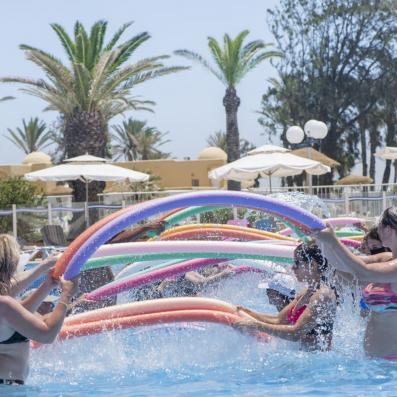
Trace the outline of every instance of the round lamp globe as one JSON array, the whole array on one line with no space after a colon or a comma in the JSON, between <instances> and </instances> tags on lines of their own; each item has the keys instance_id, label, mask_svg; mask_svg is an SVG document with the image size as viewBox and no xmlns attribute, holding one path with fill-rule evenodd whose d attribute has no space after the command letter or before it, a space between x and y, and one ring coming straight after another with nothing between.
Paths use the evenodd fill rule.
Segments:
<instances>
[{"instance_id":1,"label":"round lamp globe","mask_svg":"<svg viewBox=\"0 0 397 397\"><path fill-rule=\"evenodd\" d=\"M287 129L286 134L287 141L292 144L298 144L302 142L304 138L304 132L301 127L297 126L292 126Z\"/></svg>"}]
</instances>

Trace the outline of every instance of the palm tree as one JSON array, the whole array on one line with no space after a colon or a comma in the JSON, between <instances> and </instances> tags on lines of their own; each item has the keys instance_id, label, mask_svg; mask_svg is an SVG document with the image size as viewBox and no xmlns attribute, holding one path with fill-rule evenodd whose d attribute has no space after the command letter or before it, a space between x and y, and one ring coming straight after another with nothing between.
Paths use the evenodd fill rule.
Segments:
<instances>
[{"instance_id":1,"label":"palm tree","mask_svg":"<svg viewBox=\"0 0 397 397\"><path fill-rule=\"evenodd\" d=\"M39 151L43 149L51 144L51 133L47 129L45 122L41 121L37 118L31 118L27 123L24 118L22 121L23 127L21 128L17 127L15 131L11 129L7 129L10 136L4 135L5 137L20 149L24 151L24 153L28 154L34 151Z\"/></svg>"},{"instance_id":2,"label":"palm tree","mask_svg":"<svg viewBox=\"0 0 397 397\"><path fill-rule=\"evenodd\" d=\"M122 122L122 125L117 125L113 126L113 138L116 143L113 147L116 153L116 159L124 158L129 161L140 160L149 160L169 157L169 153L162 152L158 147L170 142L164 139L167 133L163 133L152 127L148 127L146 121L135 120L131 118Z\"/></svg>"},{"instance_id":3,"label":"palm tree","mask_svg":"<svg viewBox=\"0 0 397 397\"><path fill-rule=\"evenodd\" d=\"M107 21L97 21L88 33L80 22L76 22L74 29L74 37L69 36L63 27L57 24L50 25L58 37L67 55L68 65L52 55L40 49L25 45L20 46L27 58L41 68L45 75L45 79L35 79L16 77L1 78L2 82L22 84L24 92L38 97L47 102L46 110L58 111L64 123L65 153L67 157L77 156L87 152L97 156L104 157L106 153L107 126L110 119L129 110L150 109L154 103L131 96L131 90L136 86L154 78L186 69L182 67L166 67L162 62L169 56L159 56L143 59L133 63L128 62L137 49L150 38L149 32L142 32L119 44L120 39L131 23L124 24L105 45L105 37L107 26ZM84 184L77 181L74 185L74 196L77 201L84 201ZM97 193L103 190L104 183L98 183L90 189L90 199L94 200Z\"/></svg>"},{"instance_id":4,"label":"palm tree","mask_svg":"<svg viewBox=\"0 0 397 397\"><path fill-rule=\"evenodd\" d=\"M206 141L209 146L212 146L220 148L226 152L227 150L227 144L226 133L222 131L217 131L208 137ZM247 155L249 151L254 149L256 147L246 139L240 139L239 146L239 155L240 157L245 156Z\"/></svg>"},{"instance_id":5,"label":"palm tree","mask_svg":"<svg viewBox=\"0 0 397 397\"><path fill-rule=\"evenodd\" d=\"M223 49L214 37L208 37L208 44L211 56L215 62L215 67L213 66L199 54L185 49L176 51L175 53L197 62L206 68L226 86L226 91L223 102L226 112L226 124L227 152L229 162L236 161L239 157L239 134L237 118L237 111L240 104L240 99L237 95L236 90L236 86L245 76L249 72L265 60L275 56L279 56L280 53L266 50L271 44L266 44L261 40L257 40L250 42L243 46L244 39L248 36L249 30L244 30L233 39L227 34L224 35ZM240 183L233 181L228 181L228 188L233 190L240 189Z\"/></svg>"},{"instance_id":6,"label":"palm tree","mask_svg":"<svg viewBox=\"0 0 397 397\"><path fill-rule=\"evenodd\" d=\"M206 143L210 146L217 147L225 151L226 153L227 149L226 132L219 130L210 135L206 140Z\"/></svg>"}]
</instances>

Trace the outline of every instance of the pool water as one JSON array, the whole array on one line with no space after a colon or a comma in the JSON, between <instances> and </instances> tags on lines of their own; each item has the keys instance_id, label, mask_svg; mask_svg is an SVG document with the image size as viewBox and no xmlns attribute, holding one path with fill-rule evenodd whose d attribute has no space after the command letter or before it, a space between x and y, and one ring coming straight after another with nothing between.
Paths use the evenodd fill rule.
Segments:
<instances>
[{"instance_id":1,"label":"pool water","mask_svg":"<svg viewBox=\"0 0 397 397\"><path fill-rule=\"evenodd\" d=\"M31 357L31 374L25 387L1 386L0 396L121 396L326 396L397 396L397 363L380 360L368 360L364 355L362 343L365 320L360 317L358 310L347 297L345 303L339 307L335 328L334 351L325 353L311 353L300 350L296 344L275 339L268 343L261 343L228 327L210 324L182 324L166 327L160 326L120 331L83 338L79 338L60 344L56 344L33 351ZM266 303L263 290L256 288L260 278L257 274L245 274L229 280L214 290L208 290L206 295L268 311L275 309Z\"/></svg>"}]
</instances>

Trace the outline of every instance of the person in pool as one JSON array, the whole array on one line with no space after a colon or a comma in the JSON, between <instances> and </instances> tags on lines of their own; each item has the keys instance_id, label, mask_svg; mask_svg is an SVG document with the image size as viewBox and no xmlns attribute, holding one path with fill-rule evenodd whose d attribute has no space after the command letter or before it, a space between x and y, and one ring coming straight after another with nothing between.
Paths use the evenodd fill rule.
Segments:
<instances>
[{"instance_id":1,"label":"person in pool","mask_svg":"<svg viewBox=\"0 0 397 397\"><path fill-rule=\"evenodd\" d=\"M327 261L322 255L318 245L311 244L301 244L294 250L294 264L292 269L298 281L307 283L308 287L296 295L295 299L276 315L260 313L237 305L238 310L250 315L253 319L245 319L236 323L235 327L243 331L261 331L273 336L292 341L300 342L303 347L308 350L329 350L331 346L337 299L333 288L328 278L329 270Z\"/></svg>"},{"instance_id":2,"label":"person in pool","mask_svg":"<svg viewBox=\"0 0 397 397\"><path fill-rule=\"evenodd\" d=\"M9 293L14 293L16 288L12 281L19 261L19 247L15 239L11 236L3 234L0 237L0 384L24 384L28 374L29 345L29 338L42 343L49 343L53 342L61 328L66 315L67 307L78 286L78 280L67 281L61 278L60 282L62 291L59 300L52 313L45 317L37 316L33 314L40 305L42 301L56 285L50 274L37 290L24 300L20 302L12 297ZM55 264L54 259L51 265Z\"/></svg>"},{"instance_id":3,"label":"person in pool","mask_svg":"<svg viewBox=\"0 0 397 397\"><path fill-rule=\"evenodd\" d=\"M314 231L313 235L322 246L324 251L324 255L335 264L336 268L343 272L351 273L360 281L366 281L370 283L364 290L363 298L370 311L365 333L364 344L365 350L368 356L397 360L397 230L397 210L388 207L382 214L378 223L378 233L384 247L391 249L391 253L385 252L369 256L361 256L355 255L338 241L333 229L329 226L323 230Z\"/></svg>"},{"instance_id":4,"label":"person in pool","mask_svg":"<svg viewBox=\"0 0 397 397\"><path fill-rule=\"evenodd\" d=\"M384 247L380 239L378 232L378 225L371 227L364 237L361 245L360 250L363 254L370 255L374 255L385 252L390 252L390 248Z\"/></svg>"},{"instance_id":5,"label":"person in pool","mask_svg":"<svg viewBox=\"0 0 397 397\"><path fill-rule=\"evenodd\" d=\"M155 233L153 234L158 235L165 231L167 225L167 221L156 221L158 222L147 223L141 226L136 227L131 230L125 230L119 233L110 239L106 244L125 243L129 242L142 241L147 241L150 237L149 233Z\"/></svg>"},{"instance_id":6,"label":"person in pool","mask_svg":"<svg viewBox=\"0 0 397 397\"><path fill-rule=\"evenodd\" d=\"M222 266L214 265L198 271L190 271L182 275L175 278L168 278L162 281L156 290L160 293L161 297L180 296L197 296L206 286L213 285L222 280L234 275L235 273L232 266Z\"/></svg>"},{"instance_id":7,"label":"person in pool","mask_svg":"<svg viewBox=\"0 0 397 397\"><path fill-rule=\"evenodd\" d=\"M265 287L267 296L270 304L276 306L278 313L282 310L294 300L296 294L294 284L295 284L294 280L292 276L286 273L276 273L273 277L268 283L264 283L260 284L261 288Z\"/></svg>"},{"instance_id":8,"label":"person in pool","mask_svg":"<svg viewBox=\"0 0 397 397\"><path fill-rule=\"evenodd\" d=\"M81 272L80 279L80 283L78 297L70 307L68 315L75 314L98 309L115 305L117 302L117 297L116 295L97 301L85 300L85 294L93 291L108 283L114 281L114 274L110 266L106 266L95 269L91 269ZM139 241L146 241L150 238L149 233L160 234L166 229L167 222L163 221L158 221L142 225L130 230L124 230L109 240L104 244L112 244L125 243ZM136 291L135 300L140 300L151 299L160 297L160 295L152 285L142 287ZM159 282L156 287L160 284Z\"/></svg>"}]
</instances>

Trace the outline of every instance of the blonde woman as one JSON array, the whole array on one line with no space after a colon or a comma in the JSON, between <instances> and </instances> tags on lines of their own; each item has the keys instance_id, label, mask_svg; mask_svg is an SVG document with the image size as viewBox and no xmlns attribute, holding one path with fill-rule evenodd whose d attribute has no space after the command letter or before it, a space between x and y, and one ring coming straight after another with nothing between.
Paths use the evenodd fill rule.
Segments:
<instances>
[{"instance_id":1,"label":"blonde woman","mask_svg":"<svg viewBox=\"0 0 397 397\"><path fill-rule=\"evenodd\" d=\"M38 276L46 269L54 264L54 259L43 262L39 271L29 273L18 280L13 279L19 260L19 247L15 239L11 236L3 234L0 237L0 384L24 384L28 374L29 338L42 343L49 343L53 342L61 328L71 299L79 287L77 279L71 281L59 280L62 290L58 304L54 307L54 311L45 317L37 316L33 314L51 290L56 284L49 274L46 279L37 290L24 300L20 302L12 297L32 281L34 276Z\"/></svg>"}]
</instances>

